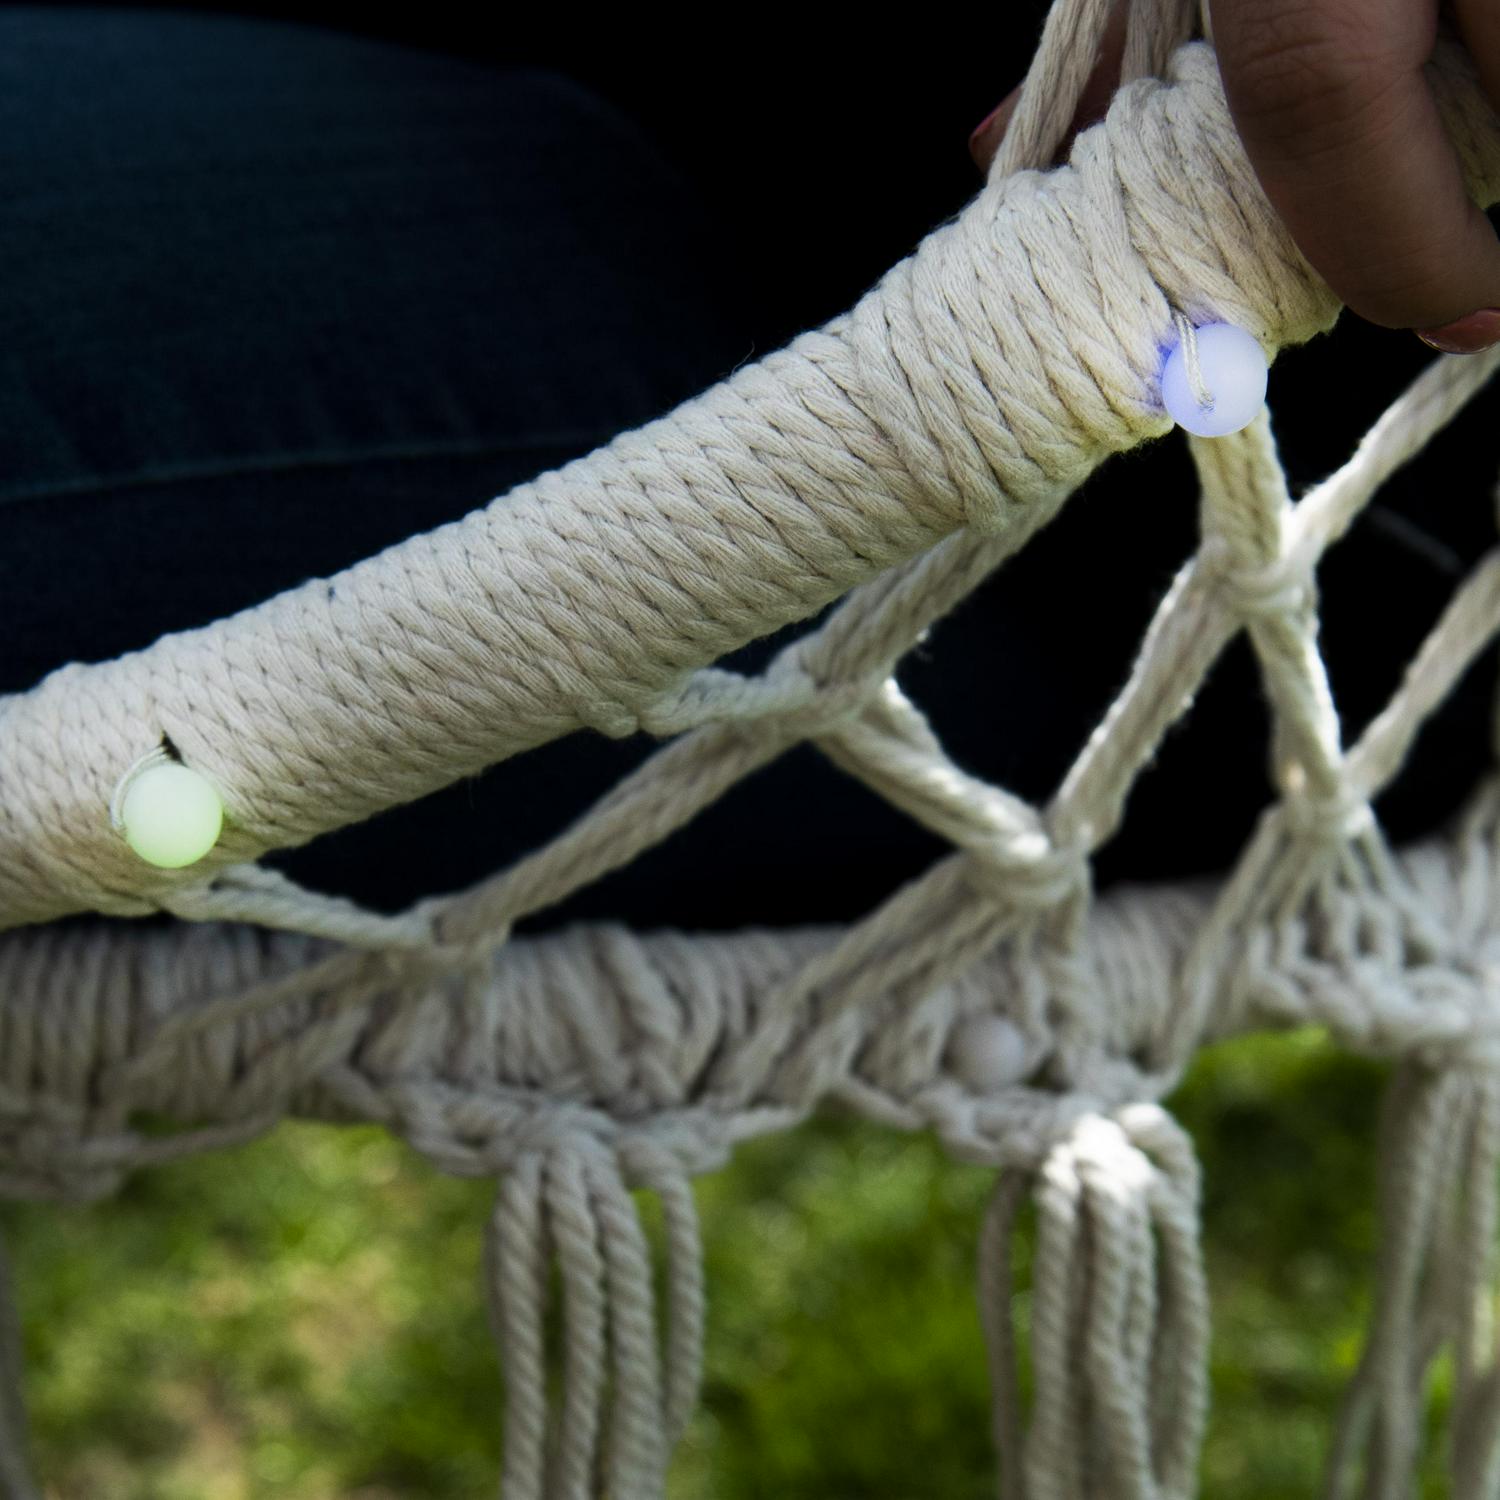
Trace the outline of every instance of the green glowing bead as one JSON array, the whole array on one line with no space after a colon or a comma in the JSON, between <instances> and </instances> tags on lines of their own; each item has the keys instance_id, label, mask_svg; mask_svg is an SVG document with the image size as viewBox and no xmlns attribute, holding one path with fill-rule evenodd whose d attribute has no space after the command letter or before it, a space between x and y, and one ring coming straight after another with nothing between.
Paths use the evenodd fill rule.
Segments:
<instances>
[{"instance_id":1,"label":"green glowing bead","mask_svg":"<svg viewBox=\"0 0 1500 1500\"><path fill-rule=\"evenodd\" d=\"M173 869L193 864L205 856L219 839L224 814L219 794L211 782L200 773L178 763L151 765L132 780L120 805L120 819L127 842L142 860L157 867Z\"/></svg>"}]
</instances>

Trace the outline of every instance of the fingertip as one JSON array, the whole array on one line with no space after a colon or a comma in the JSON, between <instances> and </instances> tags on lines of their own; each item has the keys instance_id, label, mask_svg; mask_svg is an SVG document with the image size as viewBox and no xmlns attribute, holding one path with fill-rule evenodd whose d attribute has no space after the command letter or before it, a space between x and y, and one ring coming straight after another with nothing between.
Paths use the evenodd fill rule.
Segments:
<instances>
[{"instance_id":1,"label":"fingertip","mask_svg":"<svg viewBox=\"0 0 1500 1500\"><path fill-rule=\"evenodd\" d=\"M1458 162L1445 138L1433 146L1429 182L1444 173L1452 173L1452 195L1435 193L1418 204L1417 224L1426 224L1425 233L1413 226L1413 215L1393 218L1371 245L1384 247L1385 255L1345 263L1327 280L1351 312L1379 327L1423 333L1440 333L1451 340L1472 339L1484 312L1500 306L1500 240L1485 214L1466 197L1460 179ZM1444 235L1440 225L1456 226ZM1418 189L1408 189L1415 200Z\"/></svg>"},{"instance_id":2,"label":"fingertip","mask_svg":"<svg viewBox=\"0 0 1500 1500\"><path fill-rule=\"evenodd\" d=\"M971 133L968 144L969 153L976 167L982 172L986 172L999 148L1020 95L1020 85L1011 91Z\"/></svg>"},{"instance_id":3,"label":"fingertip","mask_svg":"<svg viewBox=\"0 0 1500 1500\"><path fill-rule=\"evenodd\" d=\"M1488 307L1439 327L1412 329L1417 337L1434 349L1451 354L1469 354L1482 352L1500 344L1500 307Z\"/></svg>"}]
</instances>

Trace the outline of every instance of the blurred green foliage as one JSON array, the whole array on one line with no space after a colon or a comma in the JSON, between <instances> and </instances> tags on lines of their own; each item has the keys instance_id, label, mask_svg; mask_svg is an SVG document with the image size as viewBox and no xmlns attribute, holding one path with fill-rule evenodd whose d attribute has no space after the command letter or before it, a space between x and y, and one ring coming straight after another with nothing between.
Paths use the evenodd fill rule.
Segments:
<instances>
[{"instance_id":1,"label":"blurred green foliage","mask_svg":"<svg viewBox=\"0 0 1500 1500\"><path fill-rule=\"evenodd\" d=\"M503 1391L480 1292L480 1240L493 1186L446 1178L377 1129L288 1124L251 1145L136 1174L116 1200L86 1207L10 1206L1 1214L18 1274L37 1462L56 1500L470 1500L495 1494ZM710 1304L704 1403L672 1466L672 1500L776 1496L786 1500L988 1500L994 1493L985 1357L974 1291L975 1243L992 1173L948 1161L932 1139L897 1136L857 1122L822 1121L791 1135L746 1144L728 1169L695 1185L704 1222ZM1205 1052L1169 1104L1196 1140L1205 1171L1206 1250L1213 1296L1212 1411L1203 1462L1204 1491L1221 1500L1312 1494L1340 1391L1358 1356L1375 1255L1374 1128L1386 1068L1340 1054L1311 1031L1227 1042ZM648 1233L660 1244L659 1206L638 1193ZM1440 1495L1440 1448L1423 1473L1424 1494ZM1429 1417L1436 1424L1446 1398L1446 1370L1438 1371Z\"/></svg>"}]
</instances>

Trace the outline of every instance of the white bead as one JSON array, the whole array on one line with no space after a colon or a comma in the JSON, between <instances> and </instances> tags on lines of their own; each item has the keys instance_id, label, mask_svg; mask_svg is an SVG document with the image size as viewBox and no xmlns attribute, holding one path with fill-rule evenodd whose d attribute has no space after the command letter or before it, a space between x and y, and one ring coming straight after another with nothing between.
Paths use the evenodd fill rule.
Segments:
<instances>
[{"instance_id":1,"label":"white bead","mask_svg":"<svg viewBox=\"0 0 1500 1500\"><path fill-rule=\"evenodd\" d=\"M197 862L213 848L222 829L223 806L216 788L203 774L174 761L147 766L131 778L120 801L119 818L126 841L141 859L159 868L180 868Z\"/></svg>"},{"instance_id":2,"label":"white bead","mask_svg":"<svg viewBox=\"0 0 1500 1500\"><path fill-rule=\"evenodd\" d=\"M992 1013L979 1013L964 1018L952 1029L947 1046L949 1064L960 1080L975 1093L988 1093L1023 1082L1033 1067L1032 1047L1019 1028L1006 1018Z\"/></svg>"},{"instance_id":3,"label":"white bead","mask_svg":"<svg viewBox=\"0 0 1500 1500\"><path fill-rule=\"evenodd\" d=\"M1215 437L1237 432L1253 421L1265 401L1269 368L1259 342L1246 330L1228 323L1213 323L1194 330L1199 366L1204 386L1213 399L1211 407L1200 407L1191 389L1186 360L1180 343L1174 345L1167 358L1161 381L1163 405L1175 422L1196 436Z\"/></svg>"}]
</instances>

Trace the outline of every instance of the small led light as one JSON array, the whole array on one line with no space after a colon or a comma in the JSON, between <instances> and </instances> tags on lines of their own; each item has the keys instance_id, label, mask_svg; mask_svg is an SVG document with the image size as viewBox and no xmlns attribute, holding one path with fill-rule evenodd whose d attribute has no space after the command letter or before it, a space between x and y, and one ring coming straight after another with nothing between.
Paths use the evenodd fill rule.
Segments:
<instances>
[{"instance_id":1,"label":"small led light","mask_svg":"<svg viewBox=\"0 0 1500 1500\"><path fill-rule=\"evenodd\" d=\"M199 861L215 846L223 824L223 806L217 790L204 775L176 761L149 765L131 778L119 805L119 820L126 842L143 861L161 868L179 869Z\"/></svg>"},{"instance_id":2,"label":"small led light","mask_svg":"<svg viewBox=\"0 0 1500 1500\"><path fill-rule=\"evenodd\" d=\"M1201 406L1193 392L1182 341L1174 345L1167 358L1161 380L1162 402L1168 414L1184 429L1198 436L1215 437L1237 432L1253 421L1265 401L1269 368L1259 342L1243 328L1227 323L1212 323L1194 330L1199 371L1212 405Z\"/></svg>"},{"instance_id":3,"label":"small led light","mask_svg":"<svg viewBox=\"0 0 1500 1500\"><path fill-rule=\"evenodd\" d=\"M981 1012L960 1020L948 1038L947 1053L950 1065L963 1083L974 1092L989 1093L1023 1083L1036 1061L1031 1044L1013 1022L997 1013Z\"/></svg>"}]
</instances>

